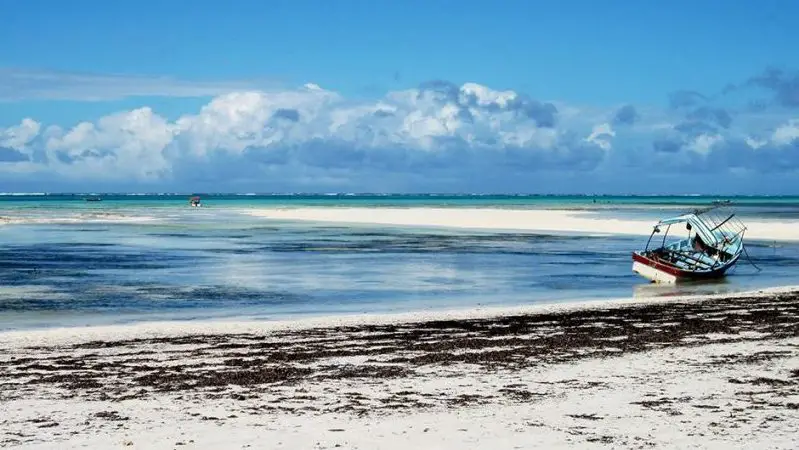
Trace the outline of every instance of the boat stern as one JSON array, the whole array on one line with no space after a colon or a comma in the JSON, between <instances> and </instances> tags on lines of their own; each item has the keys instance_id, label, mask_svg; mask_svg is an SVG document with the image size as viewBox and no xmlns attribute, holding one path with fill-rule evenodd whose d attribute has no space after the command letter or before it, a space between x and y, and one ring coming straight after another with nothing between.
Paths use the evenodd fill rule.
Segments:
<instances>
[{"instance_id":1,"label":"boat stern","mask_svg":"<svg viewBox=\"0 0 799 450\"><path fill-rule=\"evenodd\" d=\"M633 253L633 258L632 271L645 278L646 278L655 283L660 283L673 284L677 282L677 276L657 267L657 264L642 255L638 253Z\"/></svg>"}]
</instances>

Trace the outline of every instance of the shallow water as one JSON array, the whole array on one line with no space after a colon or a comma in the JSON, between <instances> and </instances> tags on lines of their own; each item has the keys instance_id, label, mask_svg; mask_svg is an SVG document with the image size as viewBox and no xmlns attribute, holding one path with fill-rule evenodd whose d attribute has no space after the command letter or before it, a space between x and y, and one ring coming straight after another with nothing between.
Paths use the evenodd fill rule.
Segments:
<instances>
[{"instance_id":1,"label":"shallow water","mask_svg":"<svg viewBox=\"0 0 799 450\"><path fill-rule=\"evenodd\" d=\"M242 208L263 206L264 200L212 198L207 208L187 208L184 197L83 202L81 198L9 200L0 196L0 216L12 219L0 228L0 329L168 319L180 320L241 316L271 319L308 315L456 308L484 305L515 305L592 298L723 292L795 283L799 257L799 245L749 242L748 249L753 261L764 270L759 273L744 259L723 282L668 287L654 286L631 272L630 252L646 243L641 237L599 237L413 229L370 226L349 227L270 221L240 213ZM670 215L684 205L627 202L627 206L603 207L603 214L642 217ZM797 214L798 204L778 200L771 206L762 200L741 210L751 217ZM279 205L304 206L316 202L330 206L350 206L348 200L302 199L296 204L282 198ZM472 200L456 198L443 201L451 207L474 206ZM569 204L592 209L591 198ZM550 207L554 201L541 205L525 199L528 207Z\"/></svg>"}]
</instances>

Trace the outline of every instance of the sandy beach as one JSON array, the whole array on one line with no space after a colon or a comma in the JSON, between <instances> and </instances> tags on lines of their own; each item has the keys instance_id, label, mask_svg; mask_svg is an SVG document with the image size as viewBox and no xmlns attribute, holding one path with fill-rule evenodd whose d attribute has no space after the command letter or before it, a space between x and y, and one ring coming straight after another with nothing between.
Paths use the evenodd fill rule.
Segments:
<instances>
[{"instance_id":1,"label":"sandy beach","mask_svg":"<svg viewBox=\"0 0 799 450\"><path fill-rule=\"evenodd\" d=\"M338 448L379 449L432 448L794 448L799 431L799 289L785 288L735 295L608 302L435 313L312 319L290 322L217 322L208 326L191 322L9 332L0 334L0 445L12 448Z\"/></svg>"},{"instance_id":2,"label":"sandy beach","mask_svg":"<svg viewBox=\"0 0 799 450\"><path fill-rule=\"evenodd\" d=\"M575 233L597 235L650 235L654 221L598 217L596 212L588 211L517 209L475 208L351 208L347 207L327 208L302 207L282 209L256 208L244 211L248 214L266 219L336 223L343 224L363 224L397 226L457 228L477 230L538 232L547 233ZM799 241L799 221L783 220L765 220L753 221L745 220L747 227L746 238L769 241ZM674 215L681 214L675 210Z\"/></svg>"}]
</instances>

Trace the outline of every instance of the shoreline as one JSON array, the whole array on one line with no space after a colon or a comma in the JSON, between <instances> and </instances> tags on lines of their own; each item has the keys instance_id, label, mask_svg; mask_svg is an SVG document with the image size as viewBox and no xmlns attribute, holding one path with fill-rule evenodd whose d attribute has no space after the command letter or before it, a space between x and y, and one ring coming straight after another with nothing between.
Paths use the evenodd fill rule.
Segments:
<instances>
[{"instance_id":1,"label":"shoreline","mask_svg":"<svg viewBox=\"0 0 799 450\"><path fill-rule=\"evenodd\" d=\"M509 306L488 306L426 310L416 310L388 313L356 313L328 314L286 319L251 319L243 317L226 317L191 320L160 320L142 321L120 324L99 324L0 330L0 348L28 345L32 341L53 345L84 342L88 340L150 338L191 335L196 334L255 333L259 334L288 331L300 331L317 328L380 326L404 324L422 324L426 322L449 320L489 320L514 315L553 314L587 311L621 309L640 306L702 302L720 299L755 298L784 294L799 293L799 285L788 285L730 293L674 295L646 297L624 297L592 299L578 299L554 302Z\"/></svg>"},{"instance_id":2,"label":"shoreline","mask_svg":"<svg viewBox=\"0 0 799 450\"><path fill-rule=\"evenodd\" d=\"M133 325L127 334L111 329L95 334L41 334L0 341L0 408L14 413L0 418L0 445L16 448L177 448L262 448L312 448L327 449L482 448L507 449L533 446L547 448L793 448L799 433L799 290L795 286L751 293L677 297L654 302L626 301L505 310L460 312L413 321L411 316L308 322L253 329L242 326L176 330L164 335Z\"/></svg>"},{"instance_id":3,"label":"shoreline","mask_svg":"<svg viewBox=\"0 0 799 450\"><path fill-rule=\"evenodd\" d=\"M252 208L240 210L244 214L268 220L276 220L327 223L334 223L342 225L370 225L456 229L502 232L527 232L565 234L569 233L608 236L618 235L635 236L649 236L655 221L634 219L599 218L597 211L585 211L542 209L480 208L394 207L367 208L363 207L297 207L293 208ZM772 220L746 221L746 239L770 242L778 241L799 242L799 220Z\"/></svg>"}]
</instances>

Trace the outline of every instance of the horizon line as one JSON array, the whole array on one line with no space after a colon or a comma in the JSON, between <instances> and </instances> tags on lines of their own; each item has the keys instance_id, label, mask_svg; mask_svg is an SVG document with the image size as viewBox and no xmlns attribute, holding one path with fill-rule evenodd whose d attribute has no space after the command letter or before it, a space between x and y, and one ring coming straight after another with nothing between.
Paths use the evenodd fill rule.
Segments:
<instances>
[{"instance_id":1,"label":"horizon line","mask_svg":"<svg viewBox=\"0 0 799 450\"><path fill-rule=\"evenodd\" d=\"M799 197L799 193L795 194L705 194L701 193L687 194L670 194L656 193L642 194L626 193L622 194L600 193L528 193L506 192L478 193L448 192L421 192L417 193L403 192L380 193L376 192L209 192L199 191L151 192L119 191L97 192L61 191L63 192L0 192L0 197L39 196L108 196L112 195L121 196L186 196L197 195L220 196L313 196L323 197L346 196L364 196L375 197L398 196L447 196L470 197L504 196L509 197L685 197L689 198L726 197Z\"/></svg>"}]
</instances>

